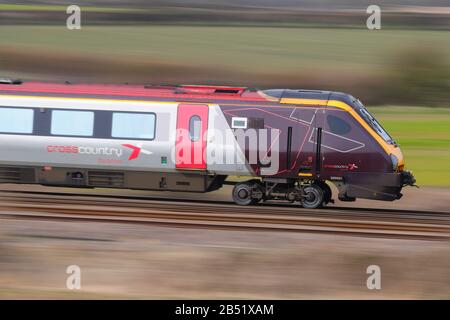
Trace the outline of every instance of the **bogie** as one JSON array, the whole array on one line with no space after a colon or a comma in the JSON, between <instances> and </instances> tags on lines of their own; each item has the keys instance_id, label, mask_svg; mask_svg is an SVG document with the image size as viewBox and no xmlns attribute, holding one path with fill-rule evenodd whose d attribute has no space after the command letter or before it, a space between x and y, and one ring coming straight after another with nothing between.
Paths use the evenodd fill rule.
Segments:
<instances>
[{"instance_id":1,"label":"bogie","mask_svg":"<svg viewBox=\"0 0 450 320\"><path fill-rule=\"evenodd\" d=\"M332 201L331 196L332 198L331 188L323 181L309 181L305 182L301 181L283 181L281 180L277 182L273 180L266 181L252 180L239 183L235 185L232 194L234 202L239 205L250 205L258 203L261 200L283 200L291 202L291 203L298 202L305 208L312 209L319 208Z\"/></svg>"}]
</instances>

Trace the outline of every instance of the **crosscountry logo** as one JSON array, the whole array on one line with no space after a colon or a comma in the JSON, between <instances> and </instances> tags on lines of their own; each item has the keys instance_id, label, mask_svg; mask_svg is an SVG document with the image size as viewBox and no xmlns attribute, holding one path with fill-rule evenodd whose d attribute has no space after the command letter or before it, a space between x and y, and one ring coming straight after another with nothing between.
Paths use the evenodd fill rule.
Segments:
<instances>
[{"instance_id":1,"label":"crosscountry logo","mask_svg":"<svg viewBox=\"0 0 450 320\"><path fill-rule=\"evenodd\" d=\"M152 154L152 152L144 149L142 148L142 144L137 144L136 146L129 144L122 144L123 147L125 147L129 148L133 150L131 154L128 159L129 160L137 159L141 152L148 155Z\"/></svg>"}]
</instances>

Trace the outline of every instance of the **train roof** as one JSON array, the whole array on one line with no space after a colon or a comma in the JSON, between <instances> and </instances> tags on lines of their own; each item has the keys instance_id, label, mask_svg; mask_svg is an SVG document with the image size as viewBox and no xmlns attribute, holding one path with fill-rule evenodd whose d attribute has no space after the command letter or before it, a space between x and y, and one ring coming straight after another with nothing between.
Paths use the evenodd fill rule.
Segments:
<instances>
[{"instance_id":1,"label":"train roof","mask_svg":"<svg viewBox=\"0 0 450 320\"><path fill-rule=\"evenodd\" d=\"M15 79L0 79L0 95L44 96L94 98L107 99L140 100L149 100L195 102L201 102L218 103L223 102L240 104L252 102L259 103L270 103L279 102L283 99L298 99L339 100L351 105L355 98L347 94L338 92L314 90L274 89L261 90L244 87L220 86L188 85L167 86L116 84L76 84L68 82L62 83L32 82L25 82Z\"/></svg>"}]
</instances>

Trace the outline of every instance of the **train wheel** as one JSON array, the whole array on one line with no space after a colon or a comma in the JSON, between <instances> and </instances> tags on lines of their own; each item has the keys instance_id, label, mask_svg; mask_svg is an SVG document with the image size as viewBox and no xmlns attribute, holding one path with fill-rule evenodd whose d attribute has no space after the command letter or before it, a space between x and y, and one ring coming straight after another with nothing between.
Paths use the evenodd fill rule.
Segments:
<instances>
[{"instance_id":1,"label":"train wheel","mask_svg":"<svg viewBox=\"0 0 450 320\"><path fill-rule=\"evenodd\" d=\"M312 185L307 186L303 189L304 197L301 202L304 208L313 209L321 207L323 205L325 196L325 191L320 186L316 184L312 184Z\"/></svg>"},{"instance_id":2,"label":"train wheel","mask_svg":"<svg viewBox=\"0 0 450 320\"><path fill-rule=\"evenodd\" d=\"M253 183L245 182L236 185L233 189L232 196L235 203L239 205L249 205L257 203L260 199L254 198L252 195L254 187Z\"/></svg>"},{"instance_id":3,"label":"train wheel","mask_svg":"<svg viewBox=\"0 0 450 320\"><path fill-rule=\"evenodd\" d=\"M332 198L332 191L330 187L326 182L322 181L317 184L323 189L324 193L324 203L325 205L329 203L331 203L330 202Z\"/></svg>"}]
</instances>

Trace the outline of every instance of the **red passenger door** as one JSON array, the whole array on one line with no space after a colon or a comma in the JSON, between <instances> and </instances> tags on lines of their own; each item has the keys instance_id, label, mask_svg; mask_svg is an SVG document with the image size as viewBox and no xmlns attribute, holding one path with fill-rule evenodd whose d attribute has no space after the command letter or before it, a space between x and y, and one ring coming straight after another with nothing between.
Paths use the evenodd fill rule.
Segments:
<instances>
[{"instance_id":1,"label":"red passenger door","mask_svg":"<svg viewBox=\"0 0 450 320\"><path fill-rule=\"evenodd\" d=\"M176 169L193 169L206 170L206 134L208 126L208 105L184 104L178 105L177 118L176 154Z\"/></svg>"}]
</instances>

